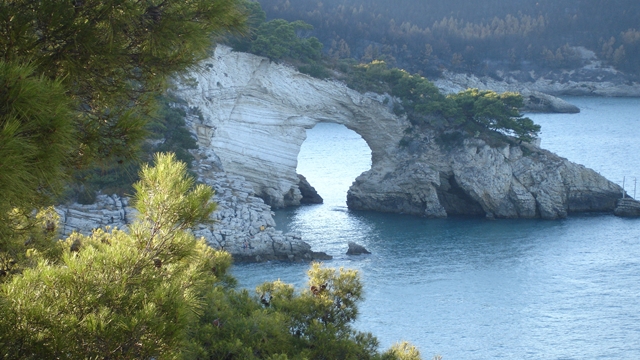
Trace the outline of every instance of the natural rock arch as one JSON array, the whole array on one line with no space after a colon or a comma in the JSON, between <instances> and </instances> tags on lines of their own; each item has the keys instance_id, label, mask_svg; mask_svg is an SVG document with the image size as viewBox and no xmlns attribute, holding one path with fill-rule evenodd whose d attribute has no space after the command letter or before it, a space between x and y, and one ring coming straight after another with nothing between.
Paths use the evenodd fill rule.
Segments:
<instances>
[{"instance_id":1,"label":"natural rock arch","mask_svg":"<svg viewBox=\"0 0 640 360\"><path fill-rule=\"evenodd\" d=\"M396 117L390 110L393 101L390 97L374 94L363 95L338 82L318 80L299 73L293 68L272 62L267 59L243 53L232 52L230 48L219 46L209 64L205 62L201 69L193 73L198 85L184 86L178 94L188 102L190 107L198 109L201 115L198 121L191 122L201 148L214 149L225 171L244 176L254 187L255 193L274 208L298 204L301 197L298 189L297 160L301 145L306 138L306 130L321 122L339 123L360 135L371 149L373 165L391 158L409 123L403 118Z\"/></svg>"},{"instance_id":2,"label":"natural rock arch","mask_svg":"<svg viewBox=\"0 0 640 360\"><path fill-rule=\"evenodd\" d=\"M409 125L407 119L392 114L394 99L386 95L361 94L336 81L323 81L299 73L289 66L274 63L265 58L237 52L222 46L217 48L212 58L204 62L199 70L192 73L194 79L184 82L176 93L200 114L189 122L203 152L228 173L243 176L252 186L256 195L275 208L298 204L301 198L296 171L298 153L309 129L319 122L331 122L343 125L361 135L372 151L372 168L358 177L348 193L347 203L350 208L404 213L430 217L444 217L450 214L471 214L502 218L531 217L553 218L564 217L571 212L598 211L612 211L622 192L621 188L593 171L534 146L509 145L491 146L479 139L470 138L448 149L437 144L435 132L426 129L406 148L399 145Z\"/></svg>"}]
</instances>

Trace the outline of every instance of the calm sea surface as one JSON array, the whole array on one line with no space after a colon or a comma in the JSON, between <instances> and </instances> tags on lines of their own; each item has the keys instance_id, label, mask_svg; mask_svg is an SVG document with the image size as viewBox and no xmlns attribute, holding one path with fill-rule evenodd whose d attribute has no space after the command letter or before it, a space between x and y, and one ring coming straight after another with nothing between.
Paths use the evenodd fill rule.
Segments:
<instances>
[{"instance_id":1,"label":"calm sea surface","mask_svg":"<svg viewBox=\"0 0 640 360\"><path fill-rule=\"evenodd\" d=\"M640 220L621 219L608 214L579 215L556 221L529 220L425 219L408 216L349 211L346 206L346 193L354 178L370 168L370 151L360 136L340 125L319 124L308 132L299 157L298 172L304 175L325 199L325 203L277 212L276 219L281 230L299 233L316 251L325 251L335 257L325 265L359 269L365 286L365 298L356 326L359 330L374 332L384 349L401 339L417 344L426 360L439 353L445 359L640 359ZM620 185L626 175L625 188L633 196L633 176L640 177L640 99L566 98L583 110L580 114L528 115L542 126L542 146L564 157L592 168ZM252 288L264 281L279 279L303 287L306 282L307 264L266 263L234 266L232 271L243 287ZM345 255L348 240L360 243L374 254L352 258ZM636 196L640 198L639 183Z\"/></svg>"}]
</instances>

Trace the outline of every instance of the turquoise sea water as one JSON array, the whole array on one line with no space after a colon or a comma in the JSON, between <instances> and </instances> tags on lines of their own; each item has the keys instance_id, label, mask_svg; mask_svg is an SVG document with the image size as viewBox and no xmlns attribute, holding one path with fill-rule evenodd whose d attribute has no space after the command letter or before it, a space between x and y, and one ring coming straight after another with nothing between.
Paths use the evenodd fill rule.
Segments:
<instances>
[{"instance_id":1,"label":"turquoise sea water","mask_svg":"<svg viewBox=\"0 0 640 360\"><path fill-rule=\"evenodd\" d=\"M315 250L324 251L334 256L327 266L355 268L360 271L365 287L365 298L356 327L361 330L374 332L385 349L398 340L408 340L419 346L425 359L439 353L445 359L640 359L640 219L621 219L608 214L579 215L556 221L530 220L491 220L469 218L425 219L408 216L349 211L346 206L346 191L355 177L370 167L370 150L358 135L339 125L319 124L310 130L299 157L298 172L304 175L325 199L325 203L276 212L276 220L280 229L299 233ZM625 189L633 196L633 176L640 177L640 99L567 98L582 109L581 114L565 115L529 114L542 128L542 146L571 160L589 166L620 185L626 175ZM242 286L251 288L264 281L279 279L304 287L307 264L268 263L234 266L232 271ZM372 255L353 257L344 255L349 240L368 247Z\"/></svg>"}]
</instances>

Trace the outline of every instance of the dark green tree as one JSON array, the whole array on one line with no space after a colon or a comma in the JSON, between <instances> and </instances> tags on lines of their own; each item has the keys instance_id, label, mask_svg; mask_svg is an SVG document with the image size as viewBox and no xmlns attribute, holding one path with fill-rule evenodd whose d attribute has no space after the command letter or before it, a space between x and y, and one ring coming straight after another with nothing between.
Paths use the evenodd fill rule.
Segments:
<instances>
[{"instance_id":1,"label":"dark green tree","mask_svg":"<svg viewBox=\"0 0 640 360\"><path fill-rule=\"evenodd\" d=\"M252 42L249 50L253 53L268 57L274 60L279 60L285 58L306 61L320 59L323 46L317 38L313 37L305 38L298 35L300 32L312 30L312 26L301 21L288 22L281 19L276 19L261 24L256 31L256 38Z\"/></svg>"},{"instance_id":2,"label":"dark green tree","mask_svg":"<svg viewBox=\"0 0 640 360\"><path fill-rule=\"evenodd\" d=\"M370 334L356 331L351 327L358 314L357 304L362 300L363 287L356 271L342 269L338 271L313 264L309 272L309 288L300 292L279 281L264 284L258 287L256 296L233 288L235 281L227 273L232 258L227 252L213 250L203 239L197 240L190 230L196 223L208 222L216 204L211 201L213 190L205 185L195 185L193 178L187 176L186 165L175 160L175 155L156 155L155 167L143 166L139 182L135 184L134 204L140 215L127 232L116 229L95 230L89 237L75 233L63 240L27 244L26 260L30 265L4 275L0 284L0 357L7 359L77 359L94 358L129 359L419 359L419 352L409 345L397 346L382 354L378 350L378 341ZM55 234L55 228L44 232L52 219L45 212L39 219L40 233Z\"/></svg>"},{"instance_id":3,"label":"dark green tree","mask_svg":"<svg viewBox=\"0 0 640 360\"><path fill-rule=\"evenodd\" d=\"M157 106L157 96L167 87L170 77L185 70L207 56L217 36L230 30L242 30L245 11L242 0L147 1L95 0L72 1L64 0L0 0L0 191L4 191L0 203L0 252L5 248L4 240L15 233L26 230L19 226L35 208L50 204L70 175L79 169L95 163L123 162L134 157L147 132L146 125Z\"/></svg>"},{"instance_id":4,"label":"dark green tree","mask_svg":"<svg viewBox=\"0 0 640 360\"><path fill-rule=\"evenodd\" d=\"M458 121L477 124L484 128L502 133L514 137L521 142L531 142L538 134L540 130L540 125L535 124L532 120L522 115L519 109L523 107L523 100L521 95L516 93L506 92L501 94L488 90L470 89L447 97L454 102L459 110L457 116Z\"/></svg>"}]
</instances>

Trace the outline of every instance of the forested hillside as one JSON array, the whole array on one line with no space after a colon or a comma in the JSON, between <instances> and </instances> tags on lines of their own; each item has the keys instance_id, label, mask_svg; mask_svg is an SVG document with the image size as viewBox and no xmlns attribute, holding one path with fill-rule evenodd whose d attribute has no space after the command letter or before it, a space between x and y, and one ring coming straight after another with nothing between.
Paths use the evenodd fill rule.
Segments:
<instances>
[{"instance_id":1,"label":"forested hillside","mask_svg":"<svg viewBox=\"0 0 640 360\"><path fill-rule=\"evenodd\" d=\"M433 76L443 69L491 75L495 70L555 70L576 68L582 65L581 53L575 48L580 46L593 51L603 63L629 73L637 73L640 69L640 2L633 0L490 0L478 1L456 0L259 0L269 19L282 18L290 21L301 20L314 26L313 35L323 43L325 53L335 58L353 58L366 62L378 59L407 70Z\"/></svg>"}]
</instances>

